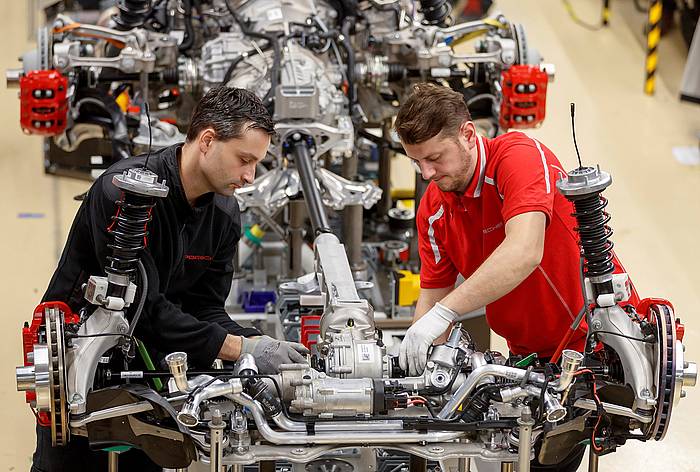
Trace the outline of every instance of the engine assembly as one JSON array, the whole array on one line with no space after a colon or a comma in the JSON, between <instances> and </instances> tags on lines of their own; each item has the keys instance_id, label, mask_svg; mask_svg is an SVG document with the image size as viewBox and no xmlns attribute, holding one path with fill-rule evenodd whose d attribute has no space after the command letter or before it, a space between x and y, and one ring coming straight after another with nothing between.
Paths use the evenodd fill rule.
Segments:
<instances>
[{"instance_id":1,"label":"engine assembly","mask_svg":"<svg viewBox=\"0 0 700 472\"><path fill-rule=\"evenodd\" d=\"M586 352L563 350L551 360L507 358L496 352L479 350L467 332L456 324L444 344L432 347L424 374L408 378L389 351L375 321L375 307L393 311L400 299L396 287L411 282L411 272L396 270L407 261L413 226L412 209L391 207L387 154L397 146L390 134L391 120L416 81L436 81L462 92L474 118L492 131L539 126L544 118L546 88L553 71L527 43L523 28L500 15L473 22L449 25L449 7L444 0L303 1L235 0L124 0L113 13L91 22L84 11L65 12L39 32L37 49L24 55L22 71L8 71L8 80L20 86L21 124L26 133L45 135L48 172L88 175L151 145L158 148L179 142L193 102L208 89L222 84L254 90L274 114L277 132L260 178L235 193L248 224L239 249L238 264L250 268L268 229L285 244L284 265L274 282L273 310L290 336L314 347L308 364L281 365L279 375L260 375L252 357L244 354L232 368L189 370L185 353L169 353L166 369L129 367L141 343L133 336L145 299L134 303L139 289L145 294L148 281L140 260L154 199L167 196L168 188L146 169L133 169L113 182L124 192L113 228L114 241L105 277L91 276L84 293L91 309L74 314L66 304L49 302L39 306L23 330L24 366L17 367L16 380L42 425L51 426L53 444L67 445L72 435L86 436L93 447L136 446L163 468L186 468L194 461L209 463L212 471L258 463L262 468L290 462L295 470L378 470L396 453L408 454L418 466L425 460L456 463L459 470L468 470L466 459L528 470L535 455L541 464L557 464L579 443L589 443L597 456L611 452L628 440L662 440L684 387L696 385L696 365L683 358L683 327L668 300L646 299L636 307L629 306L630 288L626 274L612 274L609 220L601 193L611 182L610 175L596 168L578 167L560 180L558 190L574 203L584 262L582 281L589 332ZM375 208L385 219L389 241L363 241L363 211ZM380 284L374 261L379 260L395 274L389 302L372 288ZM311 226L312 251L304 241L306 216ZM461 52L458 44L473 40L474 52ZM372 163L378 162L378 185L372 182ZM334 213L345 212L340 231ZM266 287L269 279L252 281Z\"/></svg>"},{"instance_id":2,"label":"engine assembly","mask_svg":"<svg viewBox=\"0 0 700 472\"><path fill-rule=\"evenodd\" d=\"M394 116L413 82L429 80L444 83L463 93L476 120L482 118L493 134L499 129L537 127L544 119L547 82L553 77L553 66L541 64L539 53L528 45L523 27L497 15L483 20L447 26L449 6L444 0L418 2L405 0L362 1L348 0L289 2L274 0L211 0L130 0L102 13L64 7L50 24L39 29L36 49L22 55L22 69L7 70L7 84L20 87L20 123L25 133L46 136L46 172L91 178L117 160L144 150L148 140L148 124L152 124L152 145L157 148L181 141L193 105L204 92L221 84L254 90L273 111L280 135L270 155L270 165L283 158L286 136L302 126L314 141L313 157L328 153L334 160L351 155L367 129L379 127ZM336 189L345 189L349 184L326 173L322 181L335 208L344 204ZM268 185L298 182L293 172L278 166ZM377 200L376 194L367 190L357 198L366 206ZM463 52L460 43L472 43L474 52ZM280 205L280 198L275 195L270 204Z\"/></svg>"},{"instance_id":3,"label":"engine assembly","mask_svg":"<svg viewBox=\"0 0 700 472\"><path fill-rule=\"evenodd\" d=\"M579 442L588 442L597 456L611 452L630 439L661 440L668 431L672 410L683 394L683 387L696 385L697 367L683 358L683 327L668 301L646 298L636 308L625 304L631 293L626 274L612 274L609 219L601 193L612 182L609 174L591 167L578 167L558 182L558 190L574 202L586 272L583 282L589 331L586 352L562 350L560 363L510 358L492 351L477 351L468 334L458 325L453 328L446 343L433 347L423 375L407 378L387 352L374 320L373 308L358 292L343 244L327 229L317 186L305 187L317 234L314 245L315 272L299 295L299 304L321 308L318 336L309 364L282 365L278 375L259 375L253 357L245 353L233 368L189 372L186 353L171 353L165 358L169 371L128 370L141 303L129 323L123 312L134 300L135 286L130 276L141 267L139 257L152 200L168 192L150 172L138 168L115 178L115 184L125 191L106 278L91 277L84 296L96 309L75 316L65 304L41 304L24 332L25 366L17 368L17 383L43 423L51 425L54 444L66 444L72 434L86 435L94 447L127 444L141 448L159 465L170 468L187 468L193 460L210 463L212 472L227 466L284 461L316 471L335 465L343 470L373 470L387 450L436 461L471 459L529 470L535 442L542 442L536 457L541 464L558 464ZM133 379L171 378L160 391ZM304 159L310 141L300 137L294 144L296 158ZM310 182L308 166L300 165L301 182ZM108 361L115 356L125 361L123 371ZM110 367L99 369L99 362L108 362ZM343 454L347 450L369 452ZM148 283L144 273L139 283Z\"/></svg>"}]
</instances>

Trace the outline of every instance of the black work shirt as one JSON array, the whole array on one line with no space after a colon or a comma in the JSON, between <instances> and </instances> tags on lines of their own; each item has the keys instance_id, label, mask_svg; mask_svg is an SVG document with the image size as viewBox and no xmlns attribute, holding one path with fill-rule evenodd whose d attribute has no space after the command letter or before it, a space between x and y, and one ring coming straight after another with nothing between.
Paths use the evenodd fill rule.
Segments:
<instances>
[{"instance_id":1,"label":"black work shirt","mask_svg":"<svg viewBox=\"0 0 700 472\"><path fill-rule=\"evenodd\" d=\"M159 181L165 180L169 190L167 198L157 198L152 214L146 248L141 257L148 275L148 296L135 333L150 348L162 353L185 351L193 365L209 367L218 354L227 334L248 336L261 334L256 330L242 327L232 320L224 310L224 303L231 287L233 268L232 261L241 233L240 213L236 198L209 193L200 197L192 207L188 202L180 178L178 159L181 147L180 143L151 154L147 168L159 175ZM114 240L108 230L116 211L121 192L112 182L112 178L130 168L143 167L146 157L142 155L120 161L111 166L94 182L76 215L60 260L43 300L48 301L64 301L75 311L86 305L81 288L90 275L105 275L104 268L111 251L106 245ZM139 295L127 312L134 310Z\"/></svg>"}]
</instances>

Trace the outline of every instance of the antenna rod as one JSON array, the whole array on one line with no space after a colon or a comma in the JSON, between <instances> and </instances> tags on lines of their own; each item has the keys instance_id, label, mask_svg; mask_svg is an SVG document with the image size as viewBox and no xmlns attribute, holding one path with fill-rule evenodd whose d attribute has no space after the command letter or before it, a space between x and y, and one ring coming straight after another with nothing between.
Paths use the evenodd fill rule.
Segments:
<instances>
[{"instance_id":1,"label":"antenna rod","mask_svg":"<svg viewBox=\"0 0 700 472\"><path fill-rule=\"evenodd\" d=\"M572 129L573 139L578 159L579 165L579 169L583 167L582 163L581 158L577 144L575 130L575 103L572 102L570 105L571 107L571 117Z\"/></svg>"}]
</instances>

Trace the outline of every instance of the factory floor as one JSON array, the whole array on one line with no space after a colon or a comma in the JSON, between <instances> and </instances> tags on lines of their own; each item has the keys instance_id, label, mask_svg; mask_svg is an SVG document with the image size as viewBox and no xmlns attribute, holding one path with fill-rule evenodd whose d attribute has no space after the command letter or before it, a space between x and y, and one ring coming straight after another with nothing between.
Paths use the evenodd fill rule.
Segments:
<instances>
[{"instance_id":1,"label":"factory floor","mask_svg":"<svg viewBox=\"0 0 700 472\"><path fill-rule=\"evenodd\" d=\"M566 168L574 168L576 160L571 140L569 102L577 102L577 137L584 164L598 164L613 175L614 184L607 192L616 248L641 295L669 298L686 325L686 358L700 362L700 252L697 247L700 212L700 166L684 166L673 158L672 147L697 145L700 128L700 107L679 102L677 97L686 52L677 28L661 41L656 95L650 98L642 93L644 59L642 29L645 15L635 12L632 0L613 1L610 28L592 32L572 22L561 0L503 0L495 3L508 18L525 26L529 43L539 49L546 61L556 65L556 79L548 89L546 122L540 129L528 132L554 150ZM5 426L0 429L0 470L28 470L34 448L34 419L21 394L15 391L14 367L21 364L20 328L39 301L57 261L78 204L72 197L87 190L87 182L44 176L40 138L24 136L19 127L19 104L16 90L1 88L0 92L0 176L0 220L7 231L2 232L2 278L0 284L4 328L0 333L0 415ZM700 389L689 389L687 397L674 409L669 433L663 442L637 443L633 441L600 461L600 471L622 470L700 471L697 426L700 421ZM0 63L4 68L18 66L17 56L34 45L27 40L27 2L7 1L0 6L0 13L5 18L0 35ZM571 1L579 16L594 22L600 15L600 2L575 0ZM504 349L504 343L496 338L494 347Z\"/></svg>"}]
</instances>

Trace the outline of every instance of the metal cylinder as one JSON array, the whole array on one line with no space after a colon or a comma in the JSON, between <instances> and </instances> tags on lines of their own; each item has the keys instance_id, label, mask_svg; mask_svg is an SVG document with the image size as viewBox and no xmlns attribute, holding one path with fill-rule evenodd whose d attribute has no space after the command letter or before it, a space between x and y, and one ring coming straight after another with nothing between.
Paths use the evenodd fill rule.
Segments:
<instances>
[{"instance_id":1,"label":"metal cylinder","mask_svg":"<svg viewBox=\"0 0 700 472\"><path fill-rule=\"evenodd\" d=\"M388 145L384 144L381 150L379 161L379 167L378 184L382 191L382 195L377 207L377 216L381 218L385 217L392 206L391 189L391 155L392 151ZM391 119L383 121L382 132L385 143L391 142Z\"/></svg>"},{"instance_id":2,"label":"metal cylinder","mask_svg":"<svg viewBox=\"0 0 700 472\"><path fill-rule=\"evenodd\" d=\"M109 451L111 452L108 452L108 471L111 472L118 472L118 453L113 451Z\"/></svg>"},{"instance_id":3,"label":"metal cylinder","mask_svg":"<svg viewBox=\"0 0 700 472\"><path fill-rule=\"evenodd\" d=\"M296 278L303 275L302 260L303 230L304 219L306 215L304 200L293 200L289 202L290 222L288 233L288 245L289 251L288 276L291 278Z\"/></svg>"},{"instance_id":4,"label":"metal cylinder","mask_svg":"<svg viewBox=\"0 0 700 472\"><path fill-rule=\"evenodd\" d=\"M512 462L505 462L501 463L501 472L514 472L514 463Z\"/></svg>"},{"instance_id":5,"label":"metal cylinder","mask_svg":"<svg viewBox=\"0 0 700 472\"><path fill-rule=\"evenodd\" d=\"M13 88L19 88L20 80L23 74L23 69L21 68L6 69L6 86L8 89Z\"/></svg>"},{"instance_id":6,"label":"metal cylinder","mask_svg":"<svg viewBox=\"0 0 700 472\"><path fill-rule=\"evenodd\" d=\"M16 375L17 391L29 391L34 390L36 386L35 381L35 370L34 366L21 366L16 368Z\"/></svg>"},{"instance_id":7,"label":"metal cylinder","mask_svg":"<svg viewBox=\"0 0 700 472\"><path fill-rule=\"evenodd\" d=\"M258 369L254 357L249 353L244 353L243 352L236 363L236 373L239 375L247 372L248 374L252 371L253 374L258 374Z\"/></svg>"},{"instance_id":8,"label":"metal cylinder","mask_svg":"<svg viewBox=\"0 0 700 472\"><path fill-rule=\"evenodd\" d=\"M343 211L343 238L352 272L358 272L366 269L367 265L362 256L362 246L361 248L363 229L363 209L361 205L349 205ZM357 177L358 169L358 158L355 152L352 156L345 158L342 163L342 176L347 179L352 181Z\"/></svg>"},{"instance_id":9,"label":"metal cylinder","mask_svg":"<svg viewBox=\"0 0 700 472\"><path fill-rule=\"evenodd\" d=\"M294 142L293 152L303 191L310 220L315 233L324 232L330 232L330 227L315 176L307 143L301 140Z\"/></svg>"},{"instance_id":10,"label":"metal cylinder","mask_svg":"<svg viewBox=\"0 0 700 472\"><path fill-rule=\"evenodd\" d=\"M521 412L521 416L517 421L519 426L518 437L518 465L518 472L530 472L530 457L532 437L532 429L535 422L532 417L530 408L526 406Z\"/></svg>"},{"instance_id":11,"label":"metal cylinder","mask_svg":"<svg viewBox=\"0 0 700 472\"><path fill-rule=\"evenodd\" d=\"M567 389L573 380L575 372L579 369L584 357L583 354L573 350L566 349L562 352L561 363L561 374L557 390L561 391Z\"/></svg>"},{"instance_id":12,"label":"metal cylinder","mask_svg":"<svg viewBox=\"0 0 700 472\"><path fill-rule=\"evenodd\" d=\"M362 256L363 215L363 207L360 205L351 205L344 208L343 229L343 236L350 266L353 273L365 270L367 265Z\"/></svg>"},{"instance_id":13,"label":"metal cylinder","mask_svg":"<svg viewBox=\"0 0 700 472\"><path fill-rule=\"evenodd\" d=\"M589 446L589 453L588 472L598 472L598 466L599 456L594 452L593 448Z\"/></svg>"},{"instance_id":14,"label":"metal cylinder","mask_svg":"<svg viewBox=\"0 0 700 472\"><path fill-rule=\"evenodd\" d=\"M221 472L223 461L223 431L225 427L225 423L222 418L221 412L217 409L212 410L212 419L208 424L210 431L211 444L210 455L210 472Z\"/></svg>"},{"instance_id":15,"label":"metal cylinder","mask_svg":"<svg viewBox=\"0 0 700 472\"><path fill-rule=\"evenodd\" d=\"M187 381L187 354L184 352L175 352L167 355L165 358L176 385L179 391L184 392L190 391Z\"/></svg>"}]
</instances>

